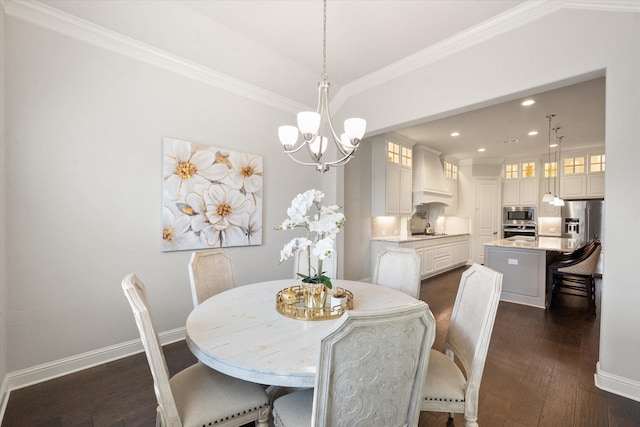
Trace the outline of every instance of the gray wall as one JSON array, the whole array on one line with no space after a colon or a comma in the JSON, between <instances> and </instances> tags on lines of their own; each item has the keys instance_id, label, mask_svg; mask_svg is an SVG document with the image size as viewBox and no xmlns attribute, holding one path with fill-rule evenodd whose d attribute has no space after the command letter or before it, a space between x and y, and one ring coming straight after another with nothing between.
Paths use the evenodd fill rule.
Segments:
<instances>
[{"instance_id":1,"label":"gray wall","mask_svg":"<svg viewBox=\"0 0 640 427\"><path fill-rule=\"evenodd\" d=\"M320 175L310 168L296 165L283 155L277 139L277 124L294 121L294 114L231 93L11 17L6 17L5 50L6 135L2 146L6 159L2 183L4 232L6 312L7 316L6 357L8 373L135 339L137 331L119 284L125 274L135 272L147 285L159 332L183 327L191 305L187 266L190 252L162 253L161 248L161 187L162 137L167 136L264 155L263 246L228 249L237 267L238 284L291 276L292 264L279 264L279 251L292 232L273 230L284 218L292 196L304 190L321 186Z\"/></svg>"}]
</instances>

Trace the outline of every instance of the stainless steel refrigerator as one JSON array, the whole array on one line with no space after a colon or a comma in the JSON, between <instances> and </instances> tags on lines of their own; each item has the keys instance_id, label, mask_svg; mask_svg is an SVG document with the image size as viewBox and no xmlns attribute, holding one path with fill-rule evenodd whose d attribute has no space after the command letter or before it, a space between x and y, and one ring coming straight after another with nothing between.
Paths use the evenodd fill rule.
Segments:
<instances>
[{"instance_id":1,"label":"stainless steel refrigerator","mask_svg":"<svg viewBox=\"0 0 640 427\"><path fill-rule=\"evenodd\" d=\"M565 205L561 209L561 217L562 237L567 238L578 238L586 242L593 239L598 240L602 242L604 238L604 200L578 200L574 201L565 201ZM602 274L602 262L603 254L601 257L595 274ZM602 255L605 249L602 245Z\"/></svg>"}]
</instances>

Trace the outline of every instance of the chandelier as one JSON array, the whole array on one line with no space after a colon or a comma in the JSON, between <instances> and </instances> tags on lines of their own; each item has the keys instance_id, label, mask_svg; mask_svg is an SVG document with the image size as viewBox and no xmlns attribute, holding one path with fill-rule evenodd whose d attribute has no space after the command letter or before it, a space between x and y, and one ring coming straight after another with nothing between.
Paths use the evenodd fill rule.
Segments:
<instances>
[{"instance_id":1,"label":"chandelier","mask_svg":"<svg viewBox=\"0 0 640 427\"><path fill-rule=\"evenodd\" d=\"M344 121L344 133L338 135L332 122L329 110L329 84L326 68L326 0L323 0L323 61L321 79L318 85L318 102L316 111L304 111L297 114L297 127L288 125L278 127L279 138L284 148L284 152L297 163L308 166L313 166L321 173L328 171L330 167L337 167L342 166L350 160L358 147L366 129L366 120L359 118L350 118ZM336 155L338 159L331 161L325 161L321 158L327 149L328 139L324 134L327 125L337 150ZM300 161L293 155L302 150L305 146L312 161ZM302 141L298 144L299 133L302 135Z\"/></svg>"}]
</instances>

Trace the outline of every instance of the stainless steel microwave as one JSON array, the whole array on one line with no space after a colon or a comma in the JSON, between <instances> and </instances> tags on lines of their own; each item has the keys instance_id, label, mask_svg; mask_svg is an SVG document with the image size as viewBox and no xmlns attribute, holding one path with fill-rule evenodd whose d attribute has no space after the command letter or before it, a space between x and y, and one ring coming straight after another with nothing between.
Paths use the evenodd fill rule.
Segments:
<instances>
[{"instance_id":1,"label":"stainless steel microwave","mask_svg":"<svg viewBox=\"0 0 640 427\"><path fill-rule=\"evenodd\" d=\"M513 207L503 207L503 224L523 224L537 221L536 220L536 207L511 206Z\"/></svg>"}]
</instances>

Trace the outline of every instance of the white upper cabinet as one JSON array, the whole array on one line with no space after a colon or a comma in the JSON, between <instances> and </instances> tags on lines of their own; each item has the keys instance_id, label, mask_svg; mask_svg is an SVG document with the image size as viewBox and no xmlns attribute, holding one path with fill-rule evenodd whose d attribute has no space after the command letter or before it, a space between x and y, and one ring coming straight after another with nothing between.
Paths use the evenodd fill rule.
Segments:
<instances>
[{"instance_id":1,"label":"white upper cabinet","mask_svg":"<svg viewBox=\"0 0 640 427\"><path fill-rule=\"evenodd\" d=\"M604 146L602 148L585 151L571 152L562 153L560 167L560 187L559 191L560 195L563 199L604 198L605 162Z\"/></svg>"},{"instance_id":2,"label":"white upper cabinet","mask_svg":"<svg viewBox=\"0 0 640 427\"><path fill-rule=\"evenodd\" d=\"M540 184L538 217L559 217L561 213L560 207L553 205L548 202L543 201L544 194L550 193L552 196L557 194L557 187L558 183L557 174L558 173L557 162L553 159L544 158L542 162L543 167L542 167Z\"/></svg>"},{"instance_id":3,"label":"white upper cabinet","mask_svg":"<svg viewBox=\"0 0 640 427\"><path fill-rule=\"evenodd\" d=\"M412 169L413 157L412 142L398 136L391 134L371 138L372 150L372 180L371 203L372 216L403 215L410 215L412 211Z\"/></svg>"},{"instance_id":4,"label":"white upper cabinet","mask_svg":"<svg viewBox=\"0 0 640 427\"><path fill-rule=\"evenodd\" d=\"M458 206L458 164L452 159L445 157L444 160L444 169L446 182L450 192L451 192L451 199L450 204L446 205L444 209L444 214L453 216L457 214Z\"/></svg>"},{"instance_id":5,"label":"white upper cabinet","mask_svg":"<svg viewBox=\"0 0 640 427\"><path fill-rule=\"evenodd\" d=\"M503 179L503 195L502 200L504 206L516 206L520 205L531 206L537 206L538 202L539 186L539 162L535 160L514 161L505 161Z\"/></svg>"}]
</instances>

